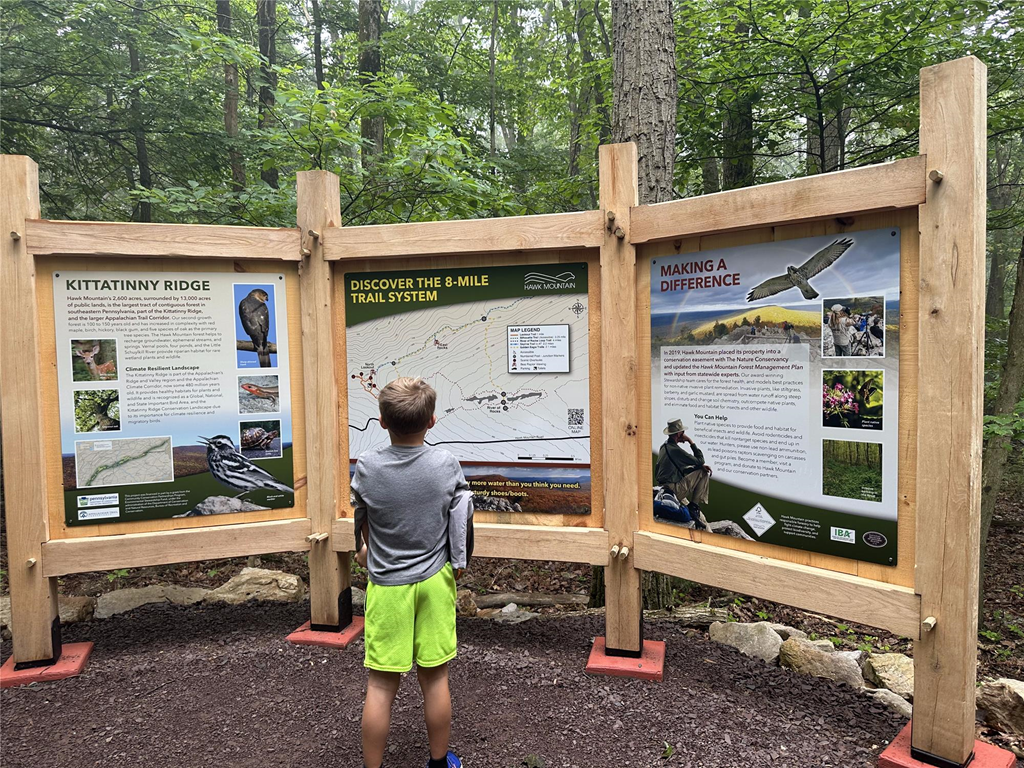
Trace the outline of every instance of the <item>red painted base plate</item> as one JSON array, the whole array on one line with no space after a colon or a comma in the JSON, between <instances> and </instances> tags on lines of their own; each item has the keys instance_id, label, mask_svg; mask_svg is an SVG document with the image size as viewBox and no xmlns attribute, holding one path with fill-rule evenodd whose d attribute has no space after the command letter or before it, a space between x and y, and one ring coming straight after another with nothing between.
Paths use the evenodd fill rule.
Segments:
<instances>
[{"instance_id":1,"label":"red painted base plate","mask_svg":"<svg viewBox=\"0 0 1024 768\"><path fill-rule=\"evenodd\" d=\"M933 768L930 764L914 759L911 755L911 724L908 724L882 753L879 759L879 768ZM970 768L1013 768L1016 764L1016 757L1013 753L982 741L976 741L974 758L969 764Z\"/></svg>"},{"instance_id":2,"label":"red painted base plate","mask_svg":"<svg viewBox=\"0 0 1024 768\"><path fill-rule=\"evenodd\" d=\"M663 681L663 676L666 645L663 641L644 640L641 655L637 658L606 655L606 637L596 637L585 669L587 673L624 677L630 677L654 681Z\"/></svg>"},{"instance_id":3,"label":"red painted base plate","mask_svg":"<svg viewBox=\"0 0 1024 768\"><path fill-rule=\"evenodd\" d=\"M26 685L36 682L51 682L79 675L84 668L94 646L92 642L63 644L61 657L54 664L47 666L16 670L13 655L0 668L0 688L6 688Z\"/></svg>"},{"instance_id":4,"label":"red painted base plate","mask_svg":"<svg viewBox=\"0 0 1024 768\"><path fill-rule=\"evenodd\" d=\"M345 649L364 631L364 618L360 616L354 616L350 624L340 632L322 631L314 631L310 629L310 622L306 622L298 629L287 636L287 640L293 644Z\"/></svg>"}]
</instances>

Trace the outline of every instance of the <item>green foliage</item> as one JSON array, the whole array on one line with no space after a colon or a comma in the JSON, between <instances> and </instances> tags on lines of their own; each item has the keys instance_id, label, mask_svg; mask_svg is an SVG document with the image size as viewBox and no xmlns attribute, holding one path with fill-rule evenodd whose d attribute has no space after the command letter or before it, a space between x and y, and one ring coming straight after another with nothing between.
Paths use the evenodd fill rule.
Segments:
<instances>
[{"instance_id":1,"label":"green foliage","mask_svg":"<svg viewBox=\"0 0 1024 768\"><path fill-rule=\"evenodd\" d=\"M109 431L120 429L118 390L110 389L101 390L79 390L74 392L75 416L75 426L77 432Z\"/></svg>"},{"instance_id":2,"label":"green foliage","mask_svg":"<svg viewBox=\"0 0 1024 768\"><path fill-rule=\"evenodd\" d=\"M129 575L131 569L116 569L118 570L111 571L106 574L108 581L112 582L124 579Z\"/></svg>"}]
</instances>

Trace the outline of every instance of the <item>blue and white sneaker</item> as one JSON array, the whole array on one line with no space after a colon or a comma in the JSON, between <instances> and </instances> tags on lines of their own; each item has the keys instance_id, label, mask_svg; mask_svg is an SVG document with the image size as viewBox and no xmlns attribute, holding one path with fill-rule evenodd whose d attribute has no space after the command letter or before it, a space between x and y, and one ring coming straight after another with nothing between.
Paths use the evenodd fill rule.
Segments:
<instances>
[{"instance_id":1,"label":"blue and white sneaker","mask_svg":"<svg viewBox=\"0 0 1024 768\"><path fill-rule=\"evenodd\" d=\"M446 764L447 768L463 768L463 764L459 757L455 755L453 751L448 751L446 757ZM429 768L429 760L428 764L427 768Z\"/></svg>"}]
</instances>

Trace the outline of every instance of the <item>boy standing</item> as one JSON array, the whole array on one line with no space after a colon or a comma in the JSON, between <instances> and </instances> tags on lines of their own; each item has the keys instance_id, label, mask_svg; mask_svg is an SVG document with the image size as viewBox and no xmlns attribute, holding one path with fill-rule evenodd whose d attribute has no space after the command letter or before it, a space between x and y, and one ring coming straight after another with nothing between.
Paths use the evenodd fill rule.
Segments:
<instances>
[{"instance_id":1,"label":"boy standing","mask_svg":"<svg viewBox=\"0 0 1024 768\"><path fill-rule=\"evenodd\" d=\"M423 444L426 431L435 425L435 391L420 379L400 378L385 386L379 393L380 425L389 432L391 444L363 454L357 463L352 483L355 512L357 562L369 569L365 609L365 662L369 675L362 722L364 768L381 768L393 704L403 673L411 670L414 660L423 697L430 756L427 768L461 768L461 760L448 750L451 724L451 708L447 664L456 654L456 577L466 565L471 544L466 540L473 498L458 461L448 451Z\"/></svg>"}]
</instances>

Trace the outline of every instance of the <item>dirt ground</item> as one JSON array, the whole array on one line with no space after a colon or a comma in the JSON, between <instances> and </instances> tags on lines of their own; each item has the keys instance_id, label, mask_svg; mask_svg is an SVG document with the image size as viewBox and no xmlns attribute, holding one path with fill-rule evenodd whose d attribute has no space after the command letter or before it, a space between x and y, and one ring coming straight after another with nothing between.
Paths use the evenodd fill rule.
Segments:
<instances>
[{"instance_id":1,"label":"dirt ground","mask_svg":"<svg viewBox=\"0 0 1024 768\"><path fill-rule=\"evenodd\" d=\"M512 626L481 619L459 620L460 658L451 666L455 709L453 745L470 768L569 768L679 766L689 767L857 768L875 765L878 753L903 725L902 720L866 696L843 686L770 667L668 622L652 622L649 634L669 641L665 680L662 684L586 675L583 668L593 635L602 632L601 616L567 616L538 619ZM359 766L359 721L364 682L361 642L343 651L290 646L283 637L308 617L308 603L229 606L147 606L124 616L67 627L67 641L91 640L98 644L87 670L80 678L0 692L0 745L6 768L43 768L143 766L147 768ZM426 764L425 737L415 681L406 679L396 705L386 766L393 768Z\"/></svg>"}]
</instances>

